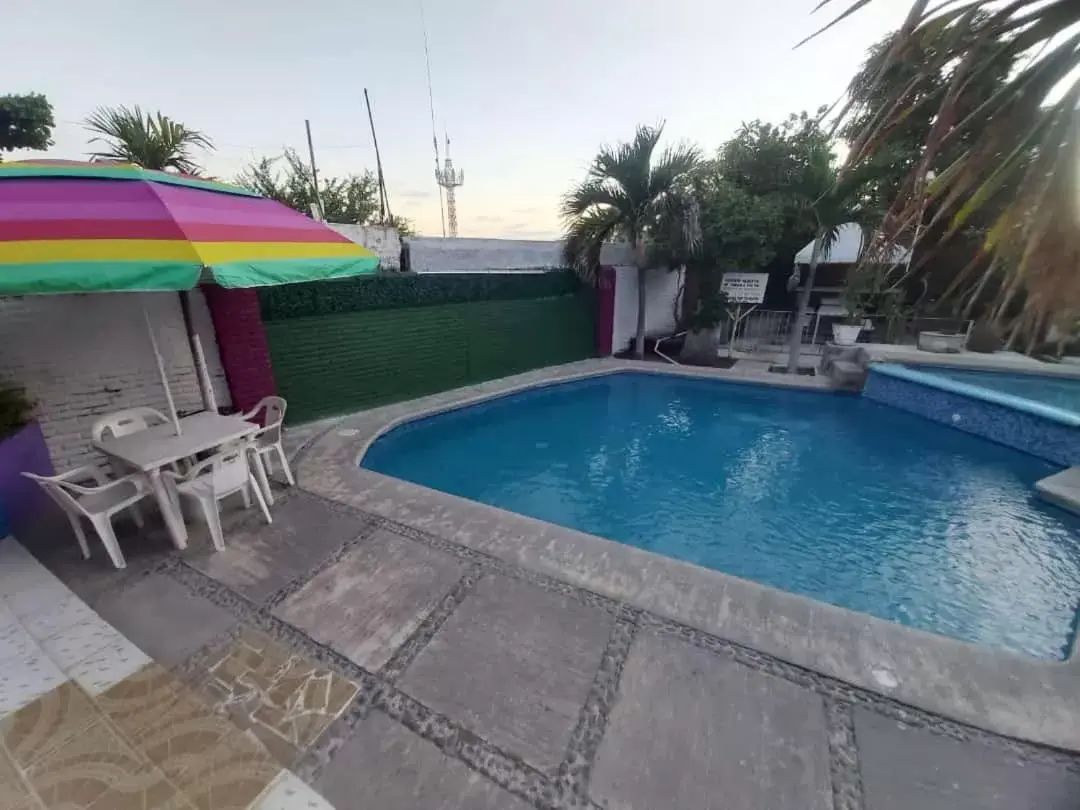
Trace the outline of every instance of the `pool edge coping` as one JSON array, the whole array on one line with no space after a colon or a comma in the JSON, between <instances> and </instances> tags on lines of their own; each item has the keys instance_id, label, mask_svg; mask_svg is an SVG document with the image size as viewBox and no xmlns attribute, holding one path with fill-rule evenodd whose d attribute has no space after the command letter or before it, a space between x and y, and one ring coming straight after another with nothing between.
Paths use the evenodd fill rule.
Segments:
<instances>
[{"instance_id":1,"label":"pool edge coping","mask_svg":"<svg viewBox=\"0 0 1080 810\"><path fill-rule=\"evenodd\" d=\"M631 371L836 393L818 378L799 378L608 359L603 358L544 369L345 416L313 441L296 461L300 487L548 576L863 689L990 732L1066 750L1080 751L1080 653L1062 661L1037 659L937 635L602 538L455 496L360 468L359 462L373 441L401 424L537 387ZM882 672L897 678L895 689L882 684Z\"/></svg>"}]
</instances>

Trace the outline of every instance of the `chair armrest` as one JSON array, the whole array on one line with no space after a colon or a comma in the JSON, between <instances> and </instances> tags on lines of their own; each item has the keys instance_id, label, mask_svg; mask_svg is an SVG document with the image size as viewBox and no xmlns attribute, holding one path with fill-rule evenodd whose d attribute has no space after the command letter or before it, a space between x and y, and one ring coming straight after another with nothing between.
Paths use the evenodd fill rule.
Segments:
<instances>
[{"instance_id":1,"label":"chair armrest","mask_svg":"<svg viewBox=\"0 0 1080 810\"><path fill-rule=\"evenodd\" d=\"M148 484L140 474L133 474L106 482L96 487L86 487L67 480L59 480L60 485L79 494L92 494L105 492L123 486L133 486L137 492L146 494L150 491Z\"/></svg>"},{"instance_id":2,"label":"chair armrest","mask_svg":"<svg viewBox=\"0 0 1080 810\"><path fill-rule=\"evenodd\" d=\"M105 471L101 466L94 464L88 464L70 470L54 477L54 480L70 484L78 481L93 480L100 486L104 486L109 483L109 479Z\"/></svg>"}]
</instances>

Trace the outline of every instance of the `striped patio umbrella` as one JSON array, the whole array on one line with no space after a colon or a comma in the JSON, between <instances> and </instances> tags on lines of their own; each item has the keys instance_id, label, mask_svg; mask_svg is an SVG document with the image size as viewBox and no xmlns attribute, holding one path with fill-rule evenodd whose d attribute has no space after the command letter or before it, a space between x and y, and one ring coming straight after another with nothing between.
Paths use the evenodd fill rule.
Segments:
<instances>
[{"instance_id":1,"label":"striped patio umbrella","mask_svg":"<svg viewBox=\"0 0 1080 810\"><path fill-rule=\"evenodd\" d=\"M323 225L279 203L238 187L207 179L149 170L130 164L46 160L0 163L0 295L112 292L188 291L207 275L222 287L253 287L349 277L377 271L378 256ZM180 428L163 361L144 308L152 346L174 424ZM216 408L198 335L189 336L209 407Z\"/></svg>"},{"instance_id":2,"label":"striped patio umbrella","mask_svg":"<svg viewBox=\"0 0 1080 810\"><path fill-rule=\"evenodd\" d=\"M110 291L178 291L194 288L206 270L221 287L250 287L347 277L376 271L379 260L374 254L323 225L283 205L236 186L189 176L146 170L130 164L41 161L0 163L0 295Z\"/></svg>"}]
</instances>

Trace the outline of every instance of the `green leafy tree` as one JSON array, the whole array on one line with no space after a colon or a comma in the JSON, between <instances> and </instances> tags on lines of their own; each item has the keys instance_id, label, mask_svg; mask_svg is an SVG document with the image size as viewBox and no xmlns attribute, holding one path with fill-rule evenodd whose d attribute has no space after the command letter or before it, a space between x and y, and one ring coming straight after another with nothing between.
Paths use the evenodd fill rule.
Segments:
<instances>
[{"instance_id":1,"label":"green leafy tree","mask_svg":"<svg viewBox=\"0 0 1080 810\"><path fill-rule=\"evenodd\" d=\"M377 217L379 209L377 180L371 171L340 177L320 177L320 197L316 198L310 167L294 149L286 149L280 157L265 157L247 167L236 179L237 184L282 203L311 217L313 207L320 202L324 218L327 222L369 224ZM395 224L411 227L407 220L396 220Z\"/></svg>"},{"instance_id":2,"label":"green leafy tree","mask_svg":"<svg viewBox=\"0 0 1080 810\"><path fill-rule=\"evenodd\" d=\"M213 150L213 144L208 136L160 113L144 112L139 106L131 107L99 107L84 122L85 128L96 135L89 142L103 145L103 150L91 153L91 159L129 162L152 170L172 170L180 173L197 175L202 171L192 153L196 149Z\"/></svg>"},{"instance_id":3,"label":"green leafy tree","mask_svg":"<svg viewBox=\"0 0 1080 810\"><path fill-rule=\"evenodd\" d=\"M700 240L697 206L689 187L700 160L698 149L687 145L674 146L656 154L656 148L663 131L663 124L656 126L639 126L633 139L614 146L603 146L595 157L585 180L563 197L561 212L566 227L564 247L564 259L583 276L591 278L597 268L603 244L623 239L631 246L638 275L638 296L635 353L640 359L644 354L646 287L649 248L659 236L677 247L676 252L691 252Z\"/></svg>"},{"instance_id":4,"label":"green leafy tree","mask_svg":"<svg viewBox=\"0 0 1080 810\"><path fill-rule=\"evenodd\" d=\"M757 120L744 124L732 139L721 147L718 157L719 172L733 185L756 198L765 200L774 208L779 219L779 230L773 244L776 264L770 271L789 273L792 257L816 234L817 226L809 205L825 191L820 184L820 161L825 157L832 161L832 137L820 124L823 108L814 115L804 112L790 115L784 122L773 124Z\"/></svg>"},{"instance_id":5,"label":"green leafy tree","mask_svg":"<svg viewBox=\"0 0 1080 810\"><path fill-rule=\"evenodd\" d=\"M44 150L52 145L51 134L55 124L52 107L44 95L32 93L24 95L10 95L0 96L0 152L10 152L17 149Z\"/></svg>"},{"instance_id":6,"label":"green leafy tree","mask_svg":"<svg viewBox=\"0 0 1080 810\"><path fill-rule=\"evenodd\" d=\"M1017 0L1008 4L989 0L947 0L933 4L917 0L885 52L873 83L884 85L883 77L894 67L910 63L916 73L905 86L884 90L853 140L850 159L856 163L887 147L888 135L926 107L931 110L932 125L923 142L921 157L909 172L908 192L897 197L887 220L896 228L921 217L928 196L948 220L946 239L1002 195L1004 204L988 228L984 248L993 256L976 283L976 290L992 283L996 288L991 317L1016 340L1026 333L1029 347L1052 325L1069 332L1080 313L1080 204L1076 179L1080 173L1080 3L1069 1ZM1007 75L1001 88L972 110L965 102L965 90L1002 74ZM870 0L849 0L839 16L823 30L864 7ZM950 78L943 94L927 90L944 69ZM927 173L944 158L945 167L931 183ZM844 113L859 115L854 101Z\"/></svg>"},{"instance_id":7,"label":"green leafy tree","mask_svg":"<svg viewBox=\"0 0 1080 810\"><path fill-rule=\"evenodd\" d=\"M729 272L750 272L760 270L773 260L782 225L780 210L774 201L741 188L725 176L718 162L712 161L695 176L692 189L698 202L702 238L697 250L685 258L688 290L692 290L692 297L686 301L686 327L692 331L711 330L726 316L726 307L721 288L723 274Z\"/></svg>"}]
</instances>

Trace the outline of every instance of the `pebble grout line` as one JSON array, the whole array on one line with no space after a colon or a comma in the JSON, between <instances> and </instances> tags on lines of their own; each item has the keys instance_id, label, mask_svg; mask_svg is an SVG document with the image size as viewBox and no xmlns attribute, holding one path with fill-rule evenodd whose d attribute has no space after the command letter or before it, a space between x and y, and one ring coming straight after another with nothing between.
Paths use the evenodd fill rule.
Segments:
<instances>
[{"instance_id":1,"label":"pebble grout line","mask_svg":"<svg viewBox=\"0 0 1080 810\"><path fill-rule=\"evenodd\" d=\"M833 810L863 810L865 806L858 750L855 737L854 718L851 704L834 698L826 698L824 702L828 739L829 767L833 796Z\"/></svg>"},{"instance_id":2,"label":"pebble grout line","mask_svg":"<svg viewBox=\"0 0 1080 810\"><path fill-rule=\"evenodd\" d=\"M473 590L478 582L486 573L481 565L473 565L459 580L451 590L425 618L377 672L377 676L386 682L392 684L396 683L408 667L435 635L449 617Z\"/></svg>"},{"instance_id":3,"label":"pebble grout line","mask_svg":"<svg viewBox=\"0 0 1080 810\"><path fill-rule=\"evenodd\" d=\"M628 609L615 622L590 689L573 730L562 762L557 770L556 785L562 797L587 801L592 768L607 726L608 718L617 698L621 675L638 630L640 617L640 611Z\"/></svg>"},{"instance_id":4,"label":"pebble grout line","mask_svg":"<svg viewBox=\"0 0 1080 810\"><path fill-rule=\"evenodd\" d=\"M379 528L376 523L369 521L356 536L342 544L337 550L311 569L298 575L281 588L273 593L264 600L264 606L269 610L276 608L298 592L310 581L316 576L340 561L355 548L371 538Z\"/></svg>"}]
</instances>

